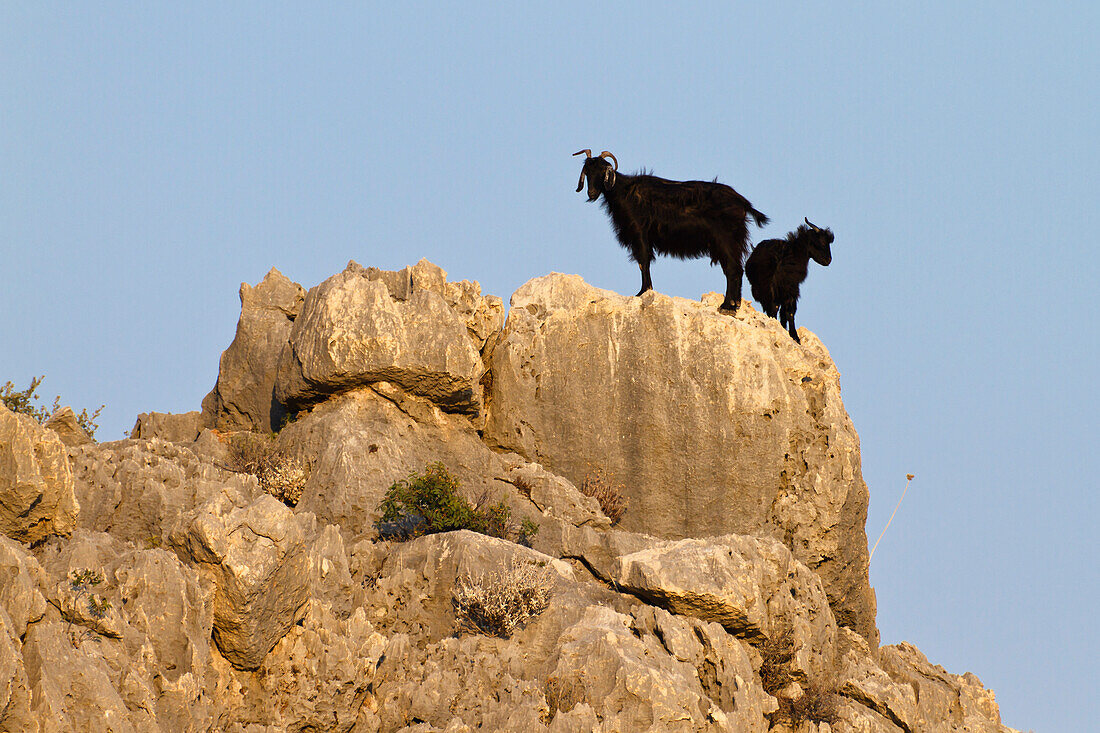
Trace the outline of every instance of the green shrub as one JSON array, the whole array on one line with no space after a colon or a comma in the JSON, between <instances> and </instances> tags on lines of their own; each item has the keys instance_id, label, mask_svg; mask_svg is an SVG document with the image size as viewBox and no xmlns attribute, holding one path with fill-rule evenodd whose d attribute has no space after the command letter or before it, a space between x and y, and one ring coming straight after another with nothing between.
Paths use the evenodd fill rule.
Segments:
<instances>
[{"instance_id":1,"label":"green shrub","mask_svg":"<svg viewBox=\"0 0 1100 733\"><path fill-rule=\"evenodd\" d=\"M44 375L36 378L32 377L30 385L24 390L16 391L14 385L10 380L0 387L0 402L11 411L29 416L43 424L60 406L60 396L55 397L52 408L48 409L38 403L37 389L44 379ZM88 435L94 439L94 435L99 426L96 421L106 405L102 405L90 415L86 408L76 415L77 422Z\"/></svg>"},{"instance_id":2,"label":"green shrub","mask_svg":"<svg viewBox=\"0 0 1100 733\"><path fill-rule=\"evenodd\" d=\"M474 506L458 493L459 482L442 463L437 462L427 465L423 472L415 472L391 485L379 507L381 516L376 525L382 537L387 539L404 540L429 534L465 529L492 536L528 543L538 529L533 521L526 519L518 526L513 523L510 509L504 501L490 504L484 494Z\"/></svg>"}]
</instances>

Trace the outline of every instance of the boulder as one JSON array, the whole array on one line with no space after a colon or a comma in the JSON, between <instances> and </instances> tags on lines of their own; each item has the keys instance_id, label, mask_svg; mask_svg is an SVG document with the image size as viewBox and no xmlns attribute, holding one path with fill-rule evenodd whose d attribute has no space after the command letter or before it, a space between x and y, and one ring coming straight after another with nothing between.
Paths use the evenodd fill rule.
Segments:
<instances>
[{"instance_id":1,"label":"boulder","mask_svg":"<svg viewBox=\"0 0 1100 733\"><path fill-rule=\"evenodd\" d=\"M217 381L214 388L201 403L205 425L223 430L248 430L271 431L280 428L285 417L282 406L272 400L276 368L281 353L286 345L294 321L301 309L305 291L273 267L260 283L253 287L243 282L240 287L241 312L234 340L221 356Z\"/></svg>"},{"instance_id":2,"label":"boulder","mask_svg":"<svg viewBox=\"0 0 1100 733\"><path fill-rule=\"evenodd\" d=\"M70 447L82 445L93 442L92 438L79 423L77 416L70 406L65 406L60 408L44 422L43 426L54 431L65 445Z\"/></svg>"},{"instance_id":3,"label":"boulder","mask_svg":"<svg viewBox=\"0 0 1100 733\"><path fill-rule=\"evenodd\" d=\"M396 274L366 269L351 261L345 270L310 290L289 336L289 344L280 357L275 384L275 398L295 413L330 396L381 381L390 382L413 394L424 396L447 411L476 415L482 404L480 380L485 370L479 352L483 342L470 334L483 328L484 313L495 309L470 304L474 296L461 303L469 313L456 310L444 295L445 272L424 260L400 282Z\"/></svg>"},{"instance_id":4,"label":"boulder","mask_svg":"<svg viewBox=\"0 0 1100 733\"><path fill-rule=\"evenodd\" d=\"M671 612L719 624L733 635L759 643L769 637L790 632L793 648L792 670L804 678L821 679L832 666L835 654L837 629L819 579L793 557L786 547L774 540L734 535L704 539L690 539L667 543L619 557L614 579L617 586Z\"/></svg>"},{"instance_id":5,"label":"boulder","mask_svg":"<svg viewBox=\"0 0 1100 733\"><path fill-rule=\"evenodd\" d=\"M312 516L297 516L275 498L265 494L250 502L242 494L230 492L216 496L199 509L187 532L174 532L171 538L171 545L200 567L216 588L214 599L213 636L223 656L238 669L255 669L271 649L304 614L310 586L309 560L306 549L307 533L312 527Z\"/></svg>"},{"instance_id":6,"label":"boulder","mask_svg":"<svg viewBox=\"0 0 1100 733\"><path fill-rule=\"evenodd\" d=\"M579 485L594 468L602 468L624 486L630 505L620 527L670 538L763 533L785 541L798 559L821 576L839 622L876 641L874 596L869 585L865 519L869 494L861 476L858 437L840 401L839 374L822 343L806 330L800 347L775 322L743 303L735 318L718 313L713 298L701 303L650 292L632 299L592 287L577 276L553 274L527 282L513 296L507 322L491 351L485 440L495 448L514 451Z\"/></svg>"},{"instance_id":7,"label":"boulder","mask_svg":"<svg viewBox=\"0 0 1100 733\"><path fill-rule=\"evenodd\" d=\"M54 534L69 534L76 526L80 507L75 498L73 479L66 448L56 433L43 427L30 417L17 414L0 405L0 532L20 542L34 543Z\"/></svg>"},{"instance_id":8,"label":"boulder","mask_svg":"<svg viewBox=\"0 0 1100 733\"><path fill-rule=\"evenodd\" d=\"M199 410L186 413L175 414L169 413L140 413L130 435L131 439L145 439L158 438L162 440L175 443L188 444L193 443L204 429L204 415Z\"/></svg>"}]
</instances>

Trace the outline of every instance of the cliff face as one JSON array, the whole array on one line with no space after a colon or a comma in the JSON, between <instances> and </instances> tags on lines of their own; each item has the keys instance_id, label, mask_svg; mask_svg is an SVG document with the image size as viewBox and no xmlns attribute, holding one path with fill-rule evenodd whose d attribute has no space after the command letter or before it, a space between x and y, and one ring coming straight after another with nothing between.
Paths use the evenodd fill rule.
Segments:
<instances>
[{"instance_id":1,"label":"cliff face","mask_svg":"<svg viewBox=\"0 0 1100 733\"><path fill-rule=\"evenodd\" d=\"M502 302L471 283L448 283L442 270L424 261L396 273L350 266L307 293L274 270L255 288L242 284L242 320L201 413L141 416L129 441L64 446L52 431L0 409L0 507L6 508L0 557L0 681L0 730L451 731L474 730L623 731L1004 731L993 697L975 677L949 675L909 645L878 648L873 591L867 581L866 487L861 477L858 438L840 400L838 373L821 342L804 330L801 347L745 302L735 318L717 314L717 301L694 302L653 293L631 299L593 288L574 276L548 275L517 290L506 323ZM460 529L398 543L375 528L389 485L435 461L446 465L469 500L503 504L538 529L525 545ZM269 469L228 470L229 443L279 430L270 449L291 467L307 466L293 492L273 490ZM458 610L479 592L523 589L503 606L535 609L500 637L478 632ZM577 489L598 469L620 486L627 504L623 517Z\"/></svg>"}]
</instances>

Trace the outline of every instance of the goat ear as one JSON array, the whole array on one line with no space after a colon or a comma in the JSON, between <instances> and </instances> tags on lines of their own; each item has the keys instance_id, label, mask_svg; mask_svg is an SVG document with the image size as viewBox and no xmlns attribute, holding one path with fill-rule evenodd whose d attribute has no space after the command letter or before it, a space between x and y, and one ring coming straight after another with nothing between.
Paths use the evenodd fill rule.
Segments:
<instances>
[{"instance_id":1,"label":"goat ear","mask_svg":"<svg viewBox=\"0 0 1100 733\"><path fill-rule=\"evenodd\" d=\"M585 179L585 170L582 168L576 192L580 192L583 190Z\"/></svg>"},{"instance_id":2,"label":"goat ear","mask_svg":"<svg viewBox=\"0 0 1100 733\"><path fill-rule=\"evenodd\" d=\"M610 190L614 187L616 180L616 173L611 167L605 168L604 179L604 186L605 190Z\"/></svg>"}]
</instances>

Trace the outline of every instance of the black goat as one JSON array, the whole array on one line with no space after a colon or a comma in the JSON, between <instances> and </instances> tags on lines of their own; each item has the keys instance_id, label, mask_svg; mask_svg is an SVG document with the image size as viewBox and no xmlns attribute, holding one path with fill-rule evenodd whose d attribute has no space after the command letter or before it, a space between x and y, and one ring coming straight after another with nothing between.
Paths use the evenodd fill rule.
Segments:
<instances>
[{"instance_id":1,"label":"black goat","mask_svg":"<svg viewBox=\"0 0 1100 733\"><path fill-rule=\"evenodd\" d=\"M577 190L582 191L587 177L589 203L603 195L603 206L610 216L618 240L641 269L642 285L638 295L652 289L649 264L658 253L685 259L709 256L712 264L720 263L727 280L726 293L719 310L733 314L740 305L743 267L748 241L747 216L751 215L758 227L765 225L769 219L732 188L717 182L692 181L676 182L645 174L630 175L617 173L617 159L607 150L594 158L587 148L573 155L586 155Z\"/></svg>"},{"instance_id":2,"label":"black goat","mask_svg":"<svg viewBox=\"0 0 1100 733\"><path fill-rule=\"evenodd\" d=\"M801 343L795 328L795 316L800 286L807 276L809 258L826 267L831 263L831 243L835 240L831 230L818 228L804 218L805 223L782 240L775 239L762 241L754 249L745 264L745 270L753 297L759 302L768 316L778 319L796 342Z\"/></svg>"}]
</instances>

